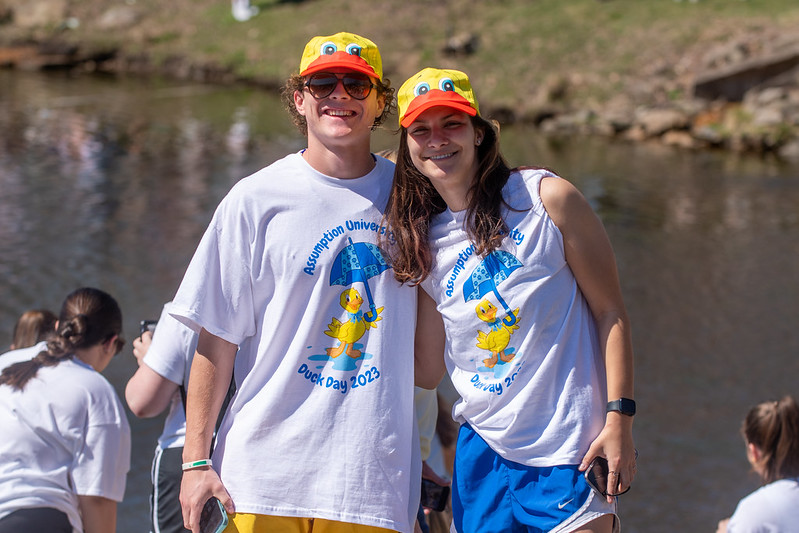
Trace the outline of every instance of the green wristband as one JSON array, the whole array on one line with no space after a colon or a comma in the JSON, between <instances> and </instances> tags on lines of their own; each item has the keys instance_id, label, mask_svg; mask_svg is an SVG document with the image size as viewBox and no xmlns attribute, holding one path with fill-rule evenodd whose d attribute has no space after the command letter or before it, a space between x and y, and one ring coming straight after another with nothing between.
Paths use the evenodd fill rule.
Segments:
<instances>
[{"instance_id":1,"label":"green wristband","mask_svg":"<svg viewBox=\"0 0 799 533\"><path fill-rule=\"evenodd\" d=\"M182 465L182 470L185 471L205 466L212 466L212 459L205 459L184 463Z\"/></svg>"}]
</instances>

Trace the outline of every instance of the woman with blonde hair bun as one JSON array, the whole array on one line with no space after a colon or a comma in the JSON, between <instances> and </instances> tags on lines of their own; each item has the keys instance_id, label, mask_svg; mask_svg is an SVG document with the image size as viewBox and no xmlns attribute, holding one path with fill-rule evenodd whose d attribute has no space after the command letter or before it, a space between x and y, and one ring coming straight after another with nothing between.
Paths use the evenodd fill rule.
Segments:
<instances>
[{"instance_id":1,"label":"woman with blonde hair bun","mask_svg":"<svg viewBox=\"0 0 799 533\"><path fill-rule=\"evenodd\" d=\"M56 315L50 311L45 309L36 309L26 311L20 316L13 330L13 340L9 350L15 350L32 346L44 340L50 334L54 331L54 327L57 320Z\"/></svg>"}]
</instances>

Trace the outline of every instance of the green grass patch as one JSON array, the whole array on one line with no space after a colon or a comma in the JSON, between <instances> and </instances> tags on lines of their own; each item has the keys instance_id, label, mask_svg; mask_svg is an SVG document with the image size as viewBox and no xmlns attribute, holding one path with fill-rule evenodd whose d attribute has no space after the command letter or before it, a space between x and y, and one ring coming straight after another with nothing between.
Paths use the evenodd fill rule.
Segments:
<instances>
[{"instance_id":1,"label":"green grass patch","mask_svg":"<svg viewBox=\"0 0 799 533\"><path fill-rule=\"evenodd\" d=\"M709 47L745 35L760 35L782 29L786 34L799 33L799 3L794 0L605 0L496 0L488 2L463 2L459 0L388 0L378 3L361 0L253 0L261 13L245 23L233 20L229 3L216 0L136 0L143 19L137 27L117 32L95 30L89 21L108 8L106 0L83 0L74 8L85 11L84 22L70 37L85 42L107 42L129 50L141 50L155 57L186 56L196 63L205 61L232 68L241 76L281 81L297 69L302 49L310 37L348 30L374 39L382 49L385 73L397 87L408 76L426 66L458 68L471 74L482 100L510 105L524 105L547 78L558 77L570 80L569 98L602 101L625 89L626 80L647 75L649 69L660 62L672 66L685 57L702 55ZM448 38L464 34L478 36L478 52L468 56L447 56L443 50ZM680 96L669 92L667 99Z\"/></svg>"}]
</instances>

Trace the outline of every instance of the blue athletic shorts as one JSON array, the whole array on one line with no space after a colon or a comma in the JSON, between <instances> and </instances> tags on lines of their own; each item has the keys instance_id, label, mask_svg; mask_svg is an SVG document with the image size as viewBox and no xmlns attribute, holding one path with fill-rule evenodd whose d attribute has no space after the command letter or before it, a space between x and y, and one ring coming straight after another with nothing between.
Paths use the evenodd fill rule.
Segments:
<instances>
[{"instance_id":1,"label":"blue athletic shorts","mask_svg":"<svg viewBox=\"0 0 799 533\"><path fill-rule=\"evenodd\" d=\"M551 531L565 522L573 522L596 505L601 502L591 502L593 493L576 465L569 465L549 467L529 467L504 459L491 449L468 424L463 424L458 434L452 489L452 505L454 526L459 533L498 533ZM591 512L581 523L602 515ZM615 507L605 501L608 511L613 512Z\"/></svg>"}]
</instances>

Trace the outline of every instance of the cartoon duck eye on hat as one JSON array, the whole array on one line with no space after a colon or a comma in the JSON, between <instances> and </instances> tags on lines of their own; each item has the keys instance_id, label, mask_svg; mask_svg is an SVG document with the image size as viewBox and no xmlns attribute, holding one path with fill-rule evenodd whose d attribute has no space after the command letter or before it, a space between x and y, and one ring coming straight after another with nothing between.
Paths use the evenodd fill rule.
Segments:
<instances>
[{"instance_id":1,"label":"cartoon duck eye on hat","mask_svg":"<svg viewBox=\"0 0 799 533\"><path fill-rule=\"evenodd\" d=\"M479 108L474 93L467 75L461 71L450 69L425 68L404 82L397 94L399 118L399 122L402 127L409 127L421 113L433 107L440 106L448 107L465 112L471 116L479 115Z\"/></svg>"},{"instance_id":2,"label":"cartoon duck eye on hat","mask_svg":"<svg viewBox=\"0 0 799 533\"><path fill-rule=\"evenodd\" d=\"M332 67L340 67L363 73L381 80L383 75L381 56L376 44L370 40L352 33L342 32L329 36L315 36L306 45L300 63L300 76L306 76Z\"/></svg>"}]
</instances>

